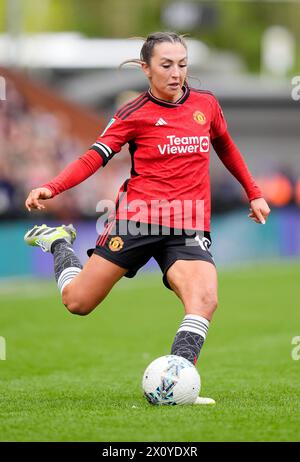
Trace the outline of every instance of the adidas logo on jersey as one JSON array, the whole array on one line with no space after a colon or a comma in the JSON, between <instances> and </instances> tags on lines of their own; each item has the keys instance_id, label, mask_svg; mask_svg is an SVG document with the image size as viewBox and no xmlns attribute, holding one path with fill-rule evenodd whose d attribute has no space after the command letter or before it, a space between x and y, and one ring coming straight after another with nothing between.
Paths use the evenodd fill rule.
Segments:
<instances>
[{"instance_id":1,"label":"adidas logo on jersey","mask_svg":"<svg viewBox=\"0 0 300 462\"><path fill-rule=\"evenodd\" d=\"M160 118L159 118L155 125L156 126L168 125L167 124L167 123L164 119Z\"/></svg>"}]
</instances>

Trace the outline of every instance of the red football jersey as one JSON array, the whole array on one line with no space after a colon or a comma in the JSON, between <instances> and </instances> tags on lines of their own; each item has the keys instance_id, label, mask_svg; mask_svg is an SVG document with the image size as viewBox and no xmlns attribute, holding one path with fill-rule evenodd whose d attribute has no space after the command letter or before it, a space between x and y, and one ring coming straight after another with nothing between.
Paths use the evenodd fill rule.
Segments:
<instances>
[{"instance_id":1,"label":"red football jersey","mask_svg":"<svg viewBox=\"0 0 300 462\"><path fill-rule=\"evenodd\" d=\"M210 92L184 87L184 93L176 103L167 102L154 97L149 90L118 110L104 131L90 149L96 150L102 157L104 165L119 151L124 144L128 143L132 161L131 177L120 188L117 204L117 218L160 224L176 228L195 229L209 231L211 208L209 167L210 145L212 140L223 135L226 131L226 122L219 104L214 95Z\"/></svg>"}]
</instances>

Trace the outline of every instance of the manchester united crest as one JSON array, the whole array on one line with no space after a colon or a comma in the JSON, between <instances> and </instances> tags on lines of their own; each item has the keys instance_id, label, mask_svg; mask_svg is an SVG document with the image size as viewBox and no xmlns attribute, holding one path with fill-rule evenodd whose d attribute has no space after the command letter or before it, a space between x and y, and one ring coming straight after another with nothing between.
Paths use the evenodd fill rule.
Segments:
<instances>
[{"instance_id":1,"label":"manchester united crest","mask_svg":"<svg viewBox=\"0 0 300 462\"><path fill-rule=\"evenodd\" d=\"M111 239L108 245L109 249L114 252L119 251L123 248L124 244L124 242L121 237L117 236L112 238Z\"/></svg>"},{"instance_id":2,"label":"manchester united crest","mask_svg":"<svg viewBox=\"0 0 300 462\"><path fill-rule=\"evenodd\" d=\"M204 125L206 123L206 119L205 115L201 112L199 111L195 111L193 115L194 120L198 123L202 125Z\"/></svg>"}]
</instances>

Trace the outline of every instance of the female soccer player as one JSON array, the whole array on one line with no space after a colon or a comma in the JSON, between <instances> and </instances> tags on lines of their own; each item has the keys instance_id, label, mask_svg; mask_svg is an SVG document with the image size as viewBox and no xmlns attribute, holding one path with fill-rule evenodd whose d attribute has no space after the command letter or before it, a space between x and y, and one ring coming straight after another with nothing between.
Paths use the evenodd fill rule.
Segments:
<instances>
[{"instance_id":1,"label":"female soccer player","mask_svg":"<svg viewBox=\"0 0 300 462\"><path fill-rule=\"evenodd\" d=\"M120 188L115 208L87 263L83 268L71 245L76 237L76 232L72 225L50 228L45 225L35 227L27 232L24 239L29 245L38 246L53 254L55 276L62 295L62 302L72 314L86 315L102 302L115 284L123 276L132 277L153 255L163 272L163 283L181 299L185 312L185 316L176 334L170 353L182 356L195 364L208 331L209 325L217 305L217 275L215 266L210 250L210 199L209 154L211 143L223 163L245 189L250 203L250 218L256 222L264 224L270 212L269 208L247 167L241 154L228 133L223 113L215 96L211 92L190 88L187 83L187 47L183 39L175 33L158 32L148 36L142 47L139 63L149 81L150 89L119 109L97 140L85 154L65 168L59 175L48 183L31 191L25 203L27 210L45 208L40 200L50 199L85 180L120 151L122 146L128 143L132 161L131 176Z\"/></svg>"}]
</instances>

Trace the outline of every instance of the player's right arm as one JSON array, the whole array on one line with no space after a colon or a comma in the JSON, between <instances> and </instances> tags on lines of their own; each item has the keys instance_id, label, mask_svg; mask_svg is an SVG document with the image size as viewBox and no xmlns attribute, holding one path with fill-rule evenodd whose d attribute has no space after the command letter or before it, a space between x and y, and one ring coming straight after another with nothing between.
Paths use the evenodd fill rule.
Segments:
<instances>
[{"instance_id":1,"label":"player's right arm","mask_svg":"<svg viewBox=\"0 0 300 462\"><path fill-rule=\"evenodd\" d=\"M41 210L46 208L39 200L46 200L52 198L61 193L81 183L82 182L94 173L102 166L103 162L102 158L100 157L98 153L92 150L88 150L83 156L71 163L57 176L50 181L50 182L32 190L29 194L25 202L25 206L29 212L33 209Z\"/></svg>"},{"instance_id":2,"label":"player's right arm","mask_svg":"<svg viewBox=\"0 0 300 462\"><path fill-rule=\"evenodd\" d=\"M31 190L25 202L25 206L30 213L31 209L36 209L40 210L45 209L45 206L40 202L41 198L43 200L50 199L52 196L52 192L47 188L46 188L40 187L42 188L38 188Z\"/></svg>"},{"instance_id":3,"label":"player's right arm","mask_svg":"<svg viewBox=\"0 0 300 462\"><path fill-rule=\"evenodd\" d=\"M46 208L40 201L49 199L79 184L96 172L101 166L104 167L111 158L118 152L119 152L124 144L134 137L135 133L135 126L130 121L115 117L110 122L104 131L86 153L70 164L57 176L47 183L31 191L26 199L25 204L27 210L36 209L41 210Z\"/></svg>"}]
</instances>

